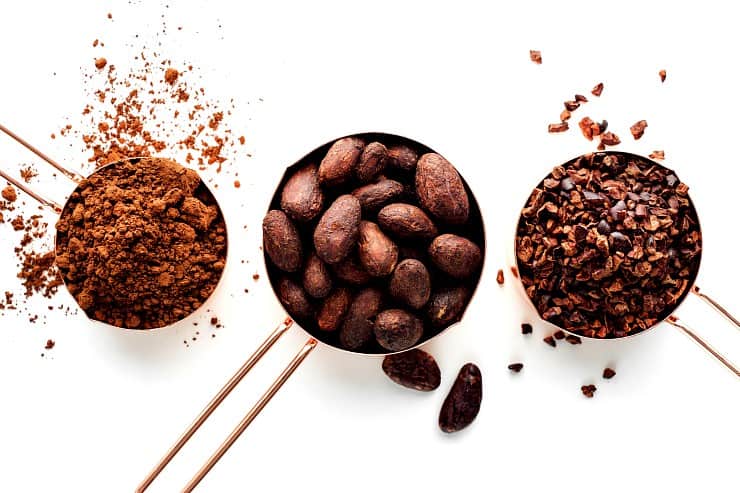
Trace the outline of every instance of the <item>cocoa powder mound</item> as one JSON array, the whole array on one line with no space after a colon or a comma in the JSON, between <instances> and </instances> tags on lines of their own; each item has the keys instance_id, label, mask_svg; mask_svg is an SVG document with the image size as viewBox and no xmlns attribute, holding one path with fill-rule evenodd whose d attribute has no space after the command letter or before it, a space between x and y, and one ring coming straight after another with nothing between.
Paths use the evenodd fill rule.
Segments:
<instances>
[{"instance_id":1,"label":"cocoa powder mound","mask_svg":"<svg viewBox=\"0 0 740 493\"><path fill-rule=\"evenodd\" d=\"M170 160L159 158L132 159L101 169L80 184L70 197L57 224L57 264L71 293L84 311L92 318L115 326L136 329L157 328L176 322L196 310L213 292L224 269L227 245L225 222L213 197L202 184L197 173Z\"/></svg>"}]
</instances>

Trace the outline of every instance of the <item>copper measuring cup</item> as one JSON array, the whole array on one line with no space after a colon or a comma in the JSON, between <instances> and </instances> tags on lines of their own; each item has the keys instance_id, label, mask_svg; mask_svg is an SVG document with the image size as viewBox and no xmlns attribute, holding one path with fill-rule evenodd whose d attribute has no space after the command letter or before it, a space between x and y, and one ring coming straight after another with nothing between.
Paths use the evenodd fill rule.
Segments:
<instances>
[{"instance_id":1,"label":"copper measuring cup","mask_svg":"<svg viewBox=\"0 0 740 493\"><path fill-rule=\"evenodd\" d=\"M605 341L634 337L653 329L664 321L684 333L715 358L723 365L740 378L740 370L702 338L684 323L680 323L678 317L674 315L675 312L690 294L695 295L715 309L736 327L740 329L740 322L715 300L701 290L696 284L696 280L700 266L703 249L698 254L697 264L689 279L688 285L671 310L646 329L620 337L608 339L595 337L589 337L582 334L577 334L557 324L543 318L531 298L527 295L522 276L522 264L517 255L518 226L522 216L520 215L517 224L517 230L514 236L514 256L519 289L521 293L541 320L556 327L566 333L582 338ZM617 155L636 158L650 163L657 167L666 168L664 165L643 156L621 151L600 151L592 155ZM690 210L697 223L698 229L701 233L701 225L693 201L688 197ZM579 156L566 162L561 166L566 166L585 156ZM542 181L537 187L542 187ZM529 200L528 196L525 207Z\"/></svg>"},{"instance_id":2,"label":"copper measuring cup","mask_svg":"<svg viewBox=\"0 0 740 493\"><path fill-rule=\"evenodd\" d=\"M320 342L317 338L287 316L245 362L217 393L136 489L137 493L144 492L187 442L246 375L288 329L295 325L306 334L307 340L275 380L218 448L185 486L182 492L192 492L202 480L247 428L298 367ZM273 193L271 201L266 211L275 208L279 208L280 194L282 186L295 169L318 156L323 156L334 141L339 140L340 136L306 154L286 169ZM473 239L480 246L483 258L479 272L483 270L486 255L484 227L478 204L470 188L463 178L470 204L470 217L469 222L478 233ZM364 138L369 142L375 139L383 141L391 140L405 142L418 150L420 154L433 151L427 147L413 140L390 134L374 133L352 134ZM458 320L428 338L420 340L416 345L403 351L419 347L445 333L462 320L477 290L480 279L479 274L471 291L468 302ZM325 341L321 343L335 350L359 356L380 358L392 353L367 353L347 350ZM275 297L280 304L277 286L277 276L267 260L265 254L263 259Z\"/></svg>"},{"instance_id":3,"label":"copper measuring cup","mask_svg":"<svg viewBox=\"0 0 740 493\"><path fill-rule=\"evenodd\" d=\"M102 171L126 162L135 162L145 158L131 158L106 164L98 168L90 175L86 177L75 171L66 168L48 156L0 123L0 132L4 133L26 148L59 171L76 185L75 191L84 180L98 174ZM0 169L0 176L44 206L49 208L61 216L72 213L68 201L62 205L41 195L25 184L6 173L4 170ZM214 204L218 210L217 218L223 218L222 210L215 197L206 184L201 180L196 192L205 197L210 204ZM118 329L135 330L153 330L171 326L175 322L159 327L155 327L144 329L130 329L126 327L114 326ZM223 269L218 281L209 297L213 296L223 278ZM202 305L178 321L185 319L200 311L206 299ZM55 235L55 253L56 253L59 240L59 231ZM90 317L94 322L113 326L104 322ZM65 276L61 276L65 286L69 290ZM228 234L225 229L226 245L228 245Z\"/></svg>"}]
</instances>

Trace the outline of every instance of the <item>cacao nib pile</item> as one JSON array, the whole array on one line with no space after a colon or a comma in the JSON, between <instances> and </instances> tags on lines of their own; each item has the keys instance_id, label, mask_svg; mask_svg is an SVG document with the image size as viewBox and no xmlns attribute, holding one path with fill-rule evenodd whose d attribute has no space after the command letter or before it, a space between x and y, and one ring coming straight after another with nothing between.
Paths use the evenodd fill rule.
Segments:
<instances>
[{"instance_id":1,"label":"cacao nib pile","mask_svg":"<svg viewBox=\"0 0 740 493\"><path fill-rule=\"evenodd\" d=\"M57 223L56 262L72 295L90 317L116 326L137 329L147 329L165 326L183 318L199 307L213 292L223 272L227 245L225 224L213 197L202 184L197 173L170 160L158 158L131 159L102 169L82 182L71 195Z\"/></svg>"},{"instance_id":2,"label":"cacao nib pile","mask_svg":"<svg viewBox=\"0 0 740 493\"><path fill-rule=\"evenodd\" d=\"M601 338L622 337L648 328L671 312L689 288L698 268L701 255L701 235L696 214L688 195L688 187L669 169L634 155L616 152L601 152L582 156L562 166L557 166L532 192L520 216L516 241L519 272L527 293L543 319L583 336Z\"/></svg>"},{"instance_id":3,"label":"cacao nib pile","mask_svg":"<svg viewBox=\"0 0 740 493\"><path fill-rule=\"evenodd\" d=\"M264 248L271 282L285 309L316 337L330 344L352 351L382 353L403 351L433 336L460 318L479 279L484 247L482 221L476 204L453 165L441 156L413 142L382 134L363 134L340 139L316 151L289 169L263 221Z\"/></svg>"}]
</instances>

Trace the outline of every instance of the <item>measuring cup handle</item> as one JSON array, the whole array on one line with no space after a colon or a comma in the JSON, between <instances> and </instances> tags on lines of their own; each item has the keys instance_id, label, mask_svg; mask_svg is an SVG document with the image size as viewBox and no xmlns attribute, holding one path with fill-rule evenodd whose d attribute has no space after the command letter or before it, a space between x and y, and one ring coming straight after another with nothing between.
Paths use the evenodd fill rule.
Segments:
<instances>
[{"instance_id":1,"label":"measuring cup handle","mask_svg":"<svg viewBox=\"0 0 740 493\"><path fill-rule=\"evenodd\" d=\"M263 342L235 373L212 399L148 475L136 489L136 493L143 493L200 427L262 357L293 324L291 318L286 318Z\"/></svg>"},{"instance_id":2,"label":"measuring cup handle","mask_svg":"<svg viewBox=\"0 0 740 493\"><path fill-rule=\"evenodd\" d=\"M671 325L677 328L693 340L710 354L738 377L740 377L740 370L710 345L688 327L683 324L679 323L677 317L671 316L665 320Z\"/></svg>"},{"instance_id":3,"label":"measuring cup handle","mask_svg":"<svg viewBox=\"0 0 740 493\"><path fill-rule=\"evenodd\" d=\"M694 285L691 292L697 296L717 311L722 315L728 320L735 325L736 328L740 329L740 321L731 314L722 306L716 301L708 295L702 291L700 289L697 285Z\"/></svg>"},{"instance_id":4,"label":"measuring cup handle","mask_svg":"<svg viewBox=\"0 0 740 493\"><path fill-rule=\"evenodd\" d=\"M242 420L220 446L182 490L183 493L190 493L202 480L239 437L246 429L298 367L316 346L318 342L315 338L310 338L299 351L273 383L249 411Z\"/></svg>"}]
</instances>

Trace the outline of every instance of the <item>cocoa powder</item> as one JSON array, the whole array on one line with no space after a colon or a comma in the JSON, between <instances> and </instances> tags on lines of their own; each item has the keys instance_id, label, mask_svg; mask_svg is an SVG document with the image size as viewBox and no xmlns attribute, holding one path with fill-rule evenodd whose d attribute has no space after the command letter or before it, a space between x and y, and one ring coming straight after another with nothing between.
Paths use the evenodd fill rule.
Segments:
<instances>
[{"instance_id":1,"label":"cocoa powder","mask_svg":"<svg viewBox=\"0 0 740 493\"><path fill-rule=\"evenodd\" d=\"M159 158L131 159L102 169L82 182L70 197L57 224L57 264L71 293L88 316L115 326L136 329L158 328L175 322L195 311L213 292L224 268L227 245L225 223L213 197L202 184L197 173L170 160Z\"/></svg>"}]
</instances>

